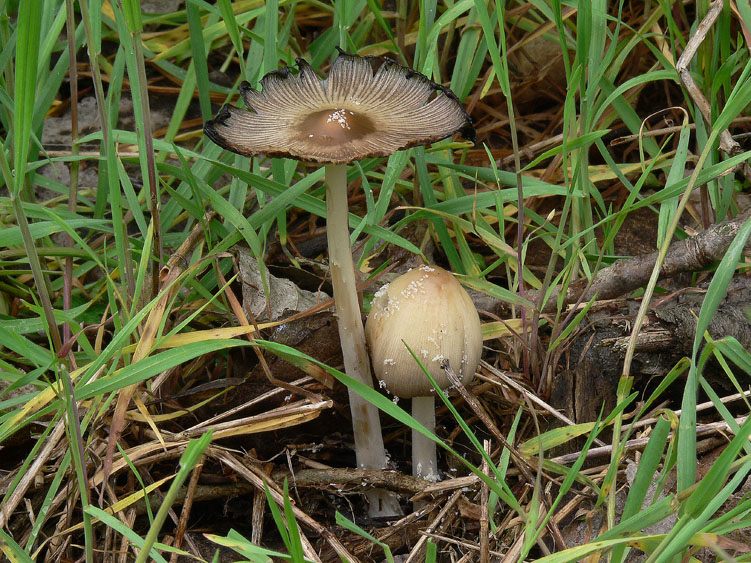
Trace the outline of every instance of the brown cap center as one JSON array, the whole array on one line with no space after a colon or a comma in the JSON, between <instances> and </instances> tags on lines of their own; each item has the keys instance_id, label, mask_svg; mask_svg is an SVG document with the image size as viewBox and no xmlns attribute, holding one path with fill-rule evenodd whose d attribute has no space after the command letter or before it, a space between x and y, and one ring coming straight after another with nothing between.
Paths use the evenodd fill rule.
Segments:
<instances>
[{"instance_id":1,"label":"brown cap center","mask_svg":"<svg viewBox=\"0 0 751 563\"><path fill-rule=\"evenodd\" d=\"M313 112L305 117L298 128L301 138L326 145L334 145L347 143L361 138L375 131L375 126L372 120L365 115L348 109L340 109L336 108Z\"/></svg>"}]
</instances>

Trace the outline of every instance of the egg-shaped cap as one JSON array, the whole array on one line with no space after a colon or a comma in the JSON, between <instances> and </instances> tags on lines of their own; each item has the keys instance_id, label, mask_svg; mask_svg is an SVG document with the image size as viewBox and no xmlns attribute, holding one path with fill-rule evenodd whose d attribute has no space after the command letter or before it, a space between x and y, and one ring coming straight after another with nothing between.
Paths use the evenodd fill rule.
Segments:
<instances>
[{"instance_id":1,"label":"egg-shaped cap","mask_svg":"<svg viewBox=\"0 0 751 563\"><path fill-rule=\"evenodd\" d=\"M241 93L248 110L225 105L215 118L206 123L204 130L208 137L223 148L247 156L262 154L275 157L286 157L315 162L341 164L369 157L384 157L404 148L431 143L461 131L465 138L474 141L474 132L469 115L451 90L430 80L425 76L386 57L362 57L341 51L325 79L320 79L305 60L297 58L297 72L293 73L290 67L268 73L261 80L261 90L254 89L247 82L241 83Z\"/></svg>"},{"instance_id":2,"label":"egg-shaped cap","mask_svg":"<svg viewBox=\"0 0 751 563\"><path fill-rule=\"evenodd\" d=\"M421 266L400 276L376 293L365 329L375 376L380 386L397 397L406 398L429 396L433 393L432 385L406 347L405 342L418 357L427 370L441 388L447 388L450 383L440 363L447 359L462 383L467 384L472 380L481 357L482 347L482 328L477 310L468 294L452 274L436 266Z\"/></svg>"}]
</instances>

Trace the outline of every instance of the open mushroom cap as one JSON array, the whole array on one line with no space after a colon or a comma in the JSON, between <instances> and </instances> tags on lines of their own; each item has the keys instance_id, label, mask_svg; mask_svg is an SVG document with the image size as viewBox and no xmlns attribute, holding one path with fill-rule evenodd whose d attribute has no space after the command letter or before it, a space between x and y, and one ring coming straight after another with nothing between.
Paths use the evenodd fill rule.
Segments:
<instances>
[{"instance_id":1,"label":"open mushroom cap","mask_svg":"<svg viewBox=\"0 0 751 563\"><path fill-rule=\"evenodd\" d=\"M326 79L320 79L305 60L297 59L297 74L288 67L269 73L261 79L261 91L254 89L245 81L240 87L248 111L225 105L216 117L205 125L205 134L223 148L247 156L262 154L277 157L290 157L306 161L341 164L369 157L384 157L404 148L431 143L461 131L465 138L474 140L474 130L469 116L456 96L448 89L386 57L362 57L340 51Z\"/></svg>"},{"instance_id":2,"label":"open mushroom cap","mask_svg":"<svg viewBox=\"0 0 751 563\"><path fill-rule=\"evenodd\" d=\"M366 336L376 378L382 387L397 397L410 398L433 394L433 387L404 344L409 346L441 388L449 387L449 382L441 365L442 360L447 359L461 381L466 384L472 380L482 353L482 333L479 315L469 295L450 273L436 266L421 266L402 275L376 293L366 325Z\"/></svg>"}]
</instances>

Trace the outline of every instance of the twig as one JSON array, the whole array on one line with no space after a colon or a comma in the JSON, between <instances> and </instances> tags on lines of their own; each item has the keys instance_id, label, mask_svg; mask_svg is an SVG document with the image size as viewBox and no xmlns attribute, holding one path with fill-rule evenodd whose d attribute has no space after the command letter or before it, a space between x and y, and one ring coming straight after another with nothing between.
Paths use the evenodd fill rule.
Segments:
<instances>
[{"instance_id":1,"label":"twig","mask_svg":"<svg viewBox=\"0 0 751 563\"><path fill-rule=\"evenodd\" d=\"M716 422L702 425L697 425L696 430L697 437L710 435L716 433L733 432L728 423L724 422ZM638 438L627 441L624 445L625 451L630 451L639 450L646 446L650 438ZM607 446L589 449L586 455L586 459L589 459L609 455L612 451L612 444ZM563 464L573 463L581 454L581 452L576 452L557 457L550 460L556 463ZM744 416L735 419L738 425L742 425L748 417Z\"/></svg>"},{"instance_id":2,"label":"twig","mask_svg":"<svg viewBox=\"0 0 751 563\"><path fill-rule=\"evenodd\" d=\"M671 244L660 271L660 278L671 277L683 272L689 272L699 270L722 258L744 222L751 214L751 208L747 208L736 217L713 225L696 235ZM648 282L659 252L654 252L647 255L620 260L598 272L591 282L584 278L574 281L569 285L564 302L570 304L578 300L587 301L596 296L599 300L615 298L635 290ZM544 312L554 311L560 289L556 287L551 293L543 308ZM497 300L495 310L498 315L506 307L505 303ZM534 302L539 296L530 289L528 298Z\"/></svg>"},{"instance_id":3,"label":"twig","mask_svg":"<svg viewBox=\"0 0 751 563\"><path fill-rule=\"evenodd\" d=\"M534 155L545 151L561 144L563 140L563 134L559 134L546 139L528 146L519 151L519 156L531 159ZM507 166L511 164L515 161L516 155L512 153L506 157L497 162L498 165L503 166Z\"/></svg>"},{"instance_id":4,"label":"twig","mask_svg":"<svg viewBox=\"0 0 751 563\"><path fill-rule=\"evenodd\" d=\"M183 506L175 534L174 547L181 548L183 538L188 525L188 521L191 511L199 478L203 467L203 456L194 467L192 473L187 489ZM170 563L177 563L178 557L178 553L173 553L170 559Z\"/></svg>"},{"instance_id":5,"label":"twig","mask_svg":"<svg viewBox=\"0 0 751 563\"><path fill-rule=\"evenodd\" d=\"M486 362L481 360L481 366L489 371L500 379L507 385L523 395L527 396L529 400L537 405L557 419L569 426L575 425L576 423L553 407L528 390L501 371L497 369L493 366ZM493 379L480 374L476 377L481 380L486 381L496 386L500 386L499 382ZM595 442L603 446L606 444L597 438Z\"/></svg>"},{"instance_id":6,"label":"twig","mask_svg":"<svg viewBox=\"0 0 751 563\"><path fill-rule=\"evenodd\" d=\"M318 489L335 488L339 491L345 486L351 486L356 489L361 489L363 485L373 487L387 489L396 492L414 495L423 492L431 482L395 471L342 468L333 468L329 469L303 469L295 471L294 477L296 487L310 487ZM280 482L292 475L287 471L278 471L272 474L273 481Z\"/></svg>"},{"instance_id":7,"label":"twig","mask_svg":"<svg viewBox=\"0 0 751 563\"><path fill-rule=\"evenodd\" d=\"M269 430L275 430L299 424L317 417L322 411L333 407L333 400L323 400L316 403L309 403L307 399L276 408L260 414L215 424L209 427L213 432L214 440L231 436ZM202 435L207 429L189 429L174 435L163 430L162 435L165 441L181 441Z\"/></svg>"},{"instance_id":8,"label":"twig","mask_svg":"<svg viewBox=\"0 0 751 563\"><path fill-rule=\"evenodd\" d=\"M534 486L535 478L532 472L533 469L528 462L505 438L496 425L476 398L464 386L451 367L448 360L445 359L441 361L441 366L453 388L457 390L468 405L502 446L508 449L511 456L514 460L514 463L530 484Z\"/></svg>"},{"instance_id":9,"label":"twig","mask_svg":"<svg viewBox=\"0 0 751 563\"><path fill-rule=\"evenodd\" d=\"M727 396L720 399L721 403L726 404L743 398L747 398L751 397L751 391L747 391L743 393L739 393ZM648 418L636 422L631 428L635 429L655 423L658 418ZM713 407L716 405L711 400L697 405L695 411L698 413ZM674 411L675 417L681 417L682 410L681 409Z\"/></svg>"},{"instance_id":10,"label":"twig","mask_svg":"<svg viewBox=\"0 0 751 563\"><path fill-rule=\"evenodd\" d=\"M410 513L389 525L388 527L378 530L376 536L379 541L386 542L396 536L402 536L409 527L423 517L444 504L445 499L441 497L429 501L417 510ZM372 546L364 546L358 550L358 554L363 554L366 549L370 550ZM405 542L402 539L402 544Z\"/></svg>"},{"instance_id":11,"label":"twig","mask_svg":"<svg viewBox=\"0 0 751 563\"><path fill-rule=\"evenodd\" d=\"M358 559L347 550L330 530L320 524L292 503L292 510L297 520L314 531L328 542L334 550L338 554L347 562L358 563ZM248 467L228 452L216 447L210 447L207 451L207 455L228 466L252 484L259 490L264 490L264 480ZM268 479L269 490L273 500L283 507L284 499L271 479Z\"/></svg>"},{"instance_id":12,"label":"twig","mask_svg":"<svg viewBox=\"0 0 751 563\"><path fill-rule=\"evenodd\" d=\"M707 124L711 126L711 106L695 82L689 68L691 61L717 19L722 12L725 3L724 0L713 0L709 10L686 45L675 66L681 80L693 100L699 109ZM720 133L720 148L730 156L739 154L743 151L740 146L732 137L727 129Z\"/></svg>"},{"instance_id":13,"label":"twig","mask_svg":"<svg viewBox=\"0 0 751 563\"><path fill-rule=\"evenodd\" d=\"M640 139L638 138L652 137L677 133L684 129L684 125L677 125L641 132L637 134L626 135L614 138L609 144L612 147L628 143ZM731 122L731 125L736 125L747 124L751 121L751 117L738 117ZM691 130L695 130L697 124L691 123L686 126Z\"/></svg>"},{"instance_id":14,"label":"twig","mask_svg":"<svg viewBox=\"0 0 751 563\"><path fill-rule=\"evenodd\" d=\"M4 528L8 525L10 517L26 494L30 486L36 479L43 466L48 460L53 451L65 434L65 419L61 417L48 437L45 444L23 476L8 499L0 508L0 529Z\"/></svg>"},{"instance_id":15,"label":"twig","mask_svg":"<svg viewBox=\"0 0 751 563\"><path fill-rule=\"evenodd\" d=\"M484 481L481 485L480 497L481 503L481 511L479 541L480 563L490 563L489 536L490 536L489 525L489 487ZM486 458L483 458L481 471L490 477L490 468ZM490 454L490 440L485 440L483 445L486 453Z\"/></svg>"},{"instance_id":16,"label":"twig","mask_svg":"<svg viewBox=\"0 0 751 563\"><path fill-rule=\"evenodd\" d=\"M258 489L255 489L253 498L252 517L251 544L252 543L259 546L262 539L264 524L264 519L266 504L266 498L264 492Z\"/></svg>"},{"instance_id":17,"label":"twig","mask_svg":"<svg viewBox=\"0 0 751 563\"><path fill-rule=\"evenodd\" d=\"M218 212L212 210L205 213L201 219L201 221L194 226L188 236L178 248L177 250L173 252L165 265L160 269L158 282L163 283L169 279L173 279L183 271L189 267L189 257L195 247L204 235L204 227L212 221ZM172 276L168 275L171 273L175 274ZM178 272L173 272L176 268Z\"/></svg>"},{"instance_id":18,"label":"twig","mask_svg":"<svg viewBox=\"0 0 751 563\"><path fill-rule=\"evenodd\" d=\"M242 404L221 413L209 419L200 422L189 428L185 429L185 432L192 431L194 432L201 428L215 424L219 421L258 404L268 399L278 395L282 394L287 390L277 387L261 394ZM314 380L310 375L305 377L292 381L292 385L299 386L309 383Z\"/></svg>"},{"instance_id":19,"label":"twig","mask_svg":"<svg viewBox=\"0 0 751 563\"><path fill-rule=\"evenodd\" d=\"M481 544L479 545L475 543L464 540L460 540L439 534L427 532L422 532L425 536L442 541L446 543L455 545L475 551L480 551L481 557L483 556ZM503 553L496 551L488 551L488 554L498 558L503 557ZM462 558L462 562L466 559Z\"/></svg>"},{"instance_id":20,"label":"twig","mask_svg":"<svg viewBox=\"0 0 751 563\"><path fill-rule=\"evenodd\" d=\"M129 553L130 540L128 539L127 535L123 534L121 539L119 563L129 563L133 558ZM120 520L130 529L132 529L136 519L136 511L131 509L127 513L126 515L120 516Z\"/></svg>"},{"instance_id":21,"label":"twig","mask_svg":"<svg viewBox=\"0 0 751 563\"><path fill-rule=\"evenodd\" d=\"M463 494L460 489L451 496L436 516L424 531L426 533L432 533L436 531L445 529L453 520L458 512L453 510L454 507ZM418 560L423 558L423 556L428 537L422 534L404 563L414 563Z\"/></svg>"}]
</instances>

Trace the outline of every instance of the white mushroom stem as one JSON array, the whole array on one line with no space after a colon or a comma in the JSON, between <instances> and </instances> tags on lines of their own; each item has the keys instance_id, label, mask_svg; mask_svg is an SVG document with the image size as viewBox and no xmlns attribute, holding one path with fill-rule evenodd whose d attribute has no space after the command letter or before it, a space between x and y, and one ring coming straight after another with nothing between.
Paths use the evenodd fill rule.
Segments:
<instances>
[{"instance_id":1,"label":"white mushroom stem","mask_svg":"<svg viewBox=\"0 0 751 563\"><path fill-rule=\"evenodd\" d=\"M345 371L351 377L369 386L373 387L359 302L351 250L349 241L347 184L346 177L346 164L326 164L325 169L328 249L330 269ZM378 409L350 389L349 397L352 416L357 468L383 470L387 464L380 423ZM369 516L394 516L401 512L395 495L380 489L371 489L366 493L369 503Z\"/></svg>"},{"instance_id":2,"label":"white mushroom stem","mask_svg":"<svg viewBox=\"0 0 751 563\"><path fill-rule=\"evenodd\" d=\"M431 481L439 481L437 462L436 443L413 428L412 433L412 452L413 476ZM435 433L435 400L433 396L420 396L412 398L412 417L433 433Z\"/></svg>"}]
</instances>

